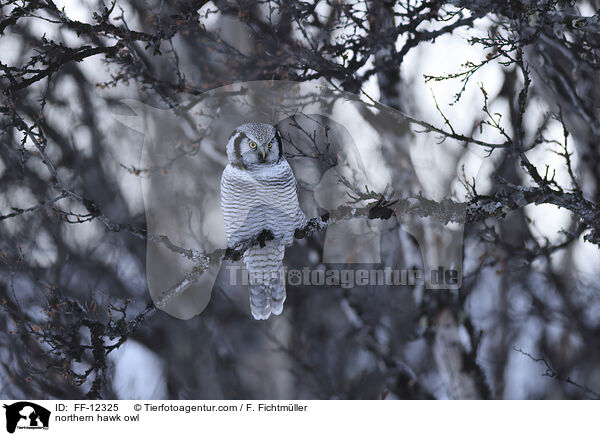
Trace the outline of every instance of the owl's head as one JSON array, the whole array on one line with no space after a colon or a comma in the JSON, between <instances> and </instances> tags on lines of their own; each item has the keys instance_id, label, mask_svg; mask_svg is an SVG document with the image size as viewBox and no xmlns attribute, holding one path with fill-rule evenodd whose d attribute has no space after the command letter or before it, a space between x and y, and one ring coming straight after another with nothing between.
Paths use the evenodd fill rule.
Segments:
<instances>
[{"instance_id":1,"label":"owl's head","mask_svg":"<svg viewBox=\"0 0 600 436\"><path fill-rule=\"evenodd\" d=\"M249 169L262 165L270 165L276 163L283 157L281 135L275 127L269 124L255 123L248 123L239 126L233 132L229 139L227 146L227 152L229 163Z\"/></svg>"}]
</instances>

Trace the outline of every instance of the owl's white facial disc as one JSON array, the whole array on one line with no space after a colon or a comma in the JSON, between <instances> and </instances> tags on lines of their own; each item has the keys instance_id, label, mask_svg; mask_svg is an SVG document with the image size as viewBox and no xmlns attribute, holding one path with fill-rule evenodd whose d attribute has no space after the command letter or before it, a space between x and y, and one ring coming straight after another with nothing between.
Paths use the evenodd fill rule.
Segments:
<instances>
[{"instance_id":1,"label":"owl's white facial disc","mask_svg":"<svg viewBox=\"0 0 600 436\"><path fill-rule=\"evenodd\" d=\"M263 165L270 165L279 161L282 157L282 143L280 134L274 126L267 124L250 123L239 126L235 129L228 142L227 146L227 150L229 162L233 165L251 169Z\"/></svg>"}]
</instances>

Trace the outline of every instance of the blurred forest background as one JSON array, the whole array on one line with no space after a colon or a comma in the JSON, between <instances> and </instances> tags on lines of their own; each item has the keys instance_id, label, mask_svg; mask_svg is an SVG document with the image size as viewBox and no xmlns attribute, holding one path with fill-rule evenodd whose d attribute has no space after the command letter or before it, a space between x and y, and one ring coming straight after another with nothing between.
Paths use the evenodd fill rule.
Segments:
<instances>
[{"instance_id":1,"label":"blurred forest background","mask_svg":"<svg viewBox=\"0 0 600 436\"><path fill-rule=\"evenodd\" d=\"M258 1L143 0L0 1L0 396L4 398L340 399L535 399L600 398L600 86L600 1L543 0L363 1L356 0ZM145 271L148 233L140 180L147 169L137 167L144 135L120 125L113 114L132 114L120 100L127 98L176 112L210 89L250 80L285 80L314 83L355 94L368 105L363 114L368 123L381 103L405 114L419 153L410 156L422 181L442 165L462 178L426 193L437 201L450 196L466 208L463 282L459 290L425 290L422 286L290 289L283 315L261 323L250 318L245 299L215 288L208 308L185 322L157 309L149 296ZM396 226L387 230L381 256L403 266L421 265L422 252L413 237ZM286 251L286 264L320 266L325 232L316 230ZM375 208L394 200L389 191L365 193L361 207ZM388 141L386 156L394 155L394 140Z\"/></svg>"}]
</instances>

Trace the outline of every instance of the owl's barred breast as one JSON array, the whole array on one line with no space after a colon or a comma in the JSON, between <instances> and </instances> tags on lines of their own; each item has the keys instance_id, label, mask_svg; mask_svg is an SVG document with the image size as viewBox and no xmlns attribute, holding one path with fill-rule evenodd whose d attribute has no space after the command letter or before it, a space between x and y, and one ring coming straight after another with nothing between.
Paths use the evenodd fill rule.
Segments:
<instances>
[{"instance_id":1,"label":"owl's barred breast","mask_svg":"<svg viewBox=\"0 0 600 436\"><path fill-rule=\"evenodd\" d=\"M270 230L277 239L282 238L284 244L292 244L294 230L305 225L305 217L299 206L296 181L290 166L284 159L273 165L262 166L255 169L242 169L229 165L224 170L221 181L221 203L229 245L234 245L242 241L255 236L263 230Z\"/></svg>"}]
</instances>

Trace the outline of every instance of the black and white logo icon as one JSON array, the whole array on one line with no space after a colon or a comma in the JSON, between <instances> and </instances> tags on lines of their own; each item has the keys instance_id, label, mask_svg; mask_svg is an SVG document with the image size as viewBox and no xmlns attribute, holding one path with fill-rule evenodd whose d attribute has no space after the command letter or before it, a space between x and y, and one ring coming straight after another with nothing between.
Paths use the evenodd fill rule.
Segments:
<instances>
[{"instance_id":1,"label":"black and white logo icon","mask_svg":"<svg viewBox=\"0 0 600 436\"><path fill-rule=\"evenodd\" d=\"M9 433L14 433L16 429L48 429L49 421L51 412L43 407L34 403L22 401L24 402L17 402L10 405L4 405L6 416L6 428Z\"/></svg>"}]
</instances>

